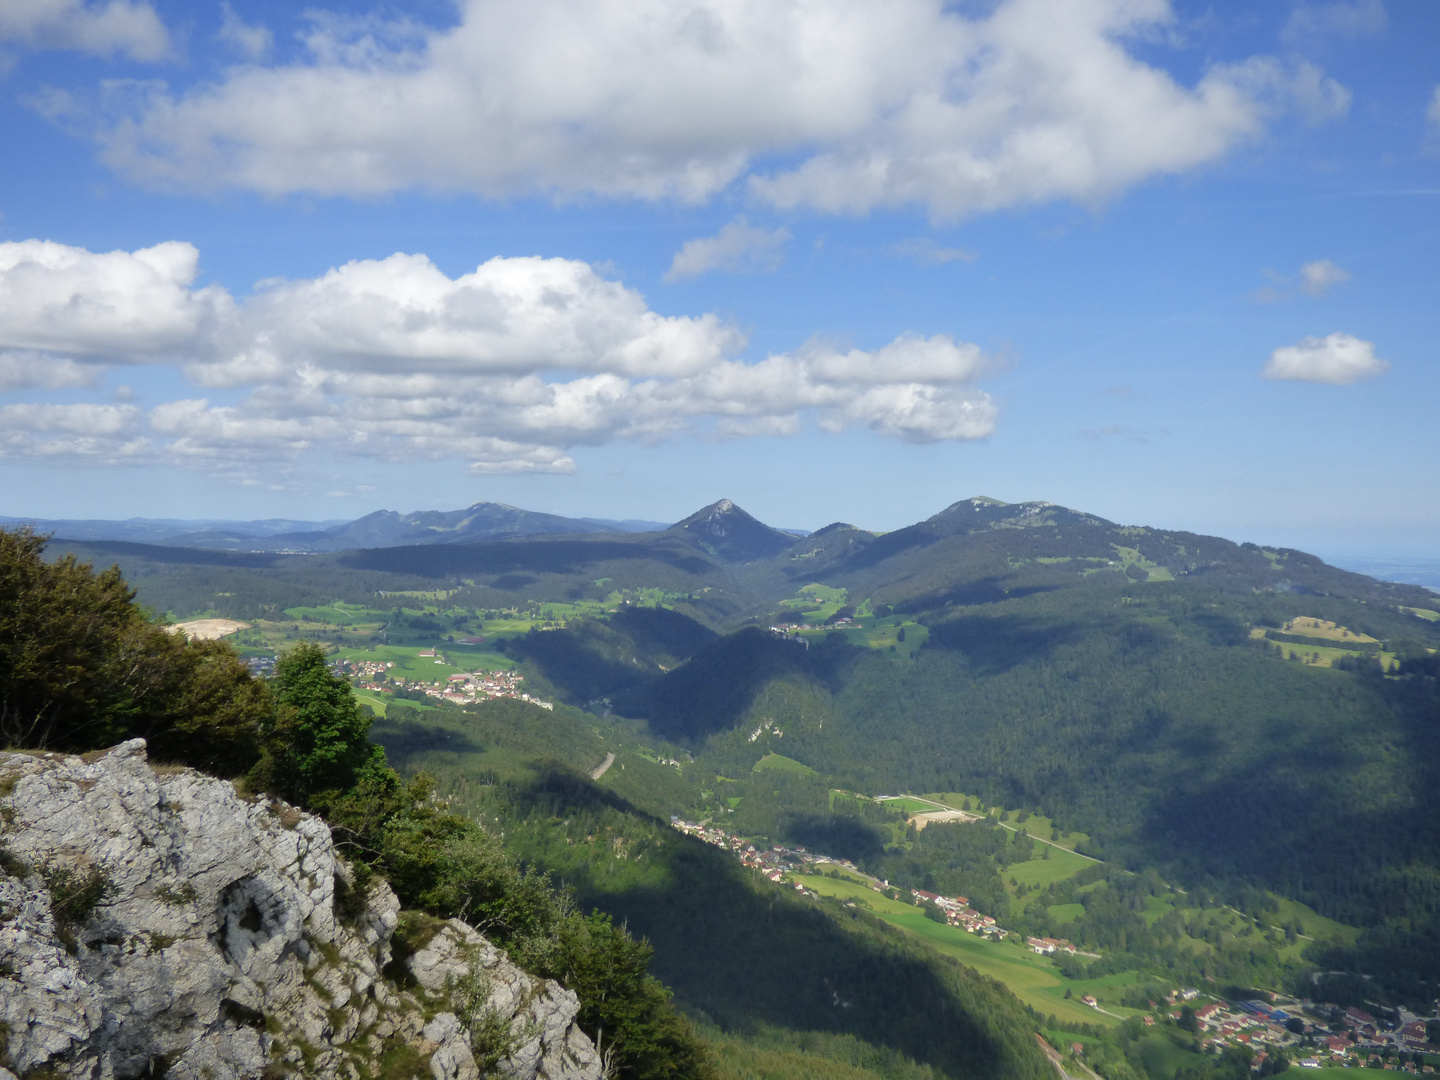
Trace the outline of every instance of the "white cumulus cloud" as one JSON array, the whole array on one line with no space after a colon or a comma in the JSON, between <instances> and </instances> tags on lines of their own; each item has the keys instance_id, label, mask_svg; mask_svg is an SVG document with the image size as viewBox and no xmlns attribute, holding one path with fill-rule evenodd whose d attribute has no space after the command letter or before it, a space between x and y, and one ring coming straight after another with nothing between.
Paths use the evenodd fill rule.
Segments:
<instances>
[{"instance_id":1,"label":"white cumulus cloud","mask_svg":"<svg viewBox=\"0 0 1440 1080\"><path fill-rule=\"evenodd\" d=\"M87 3L83 0L0 0L0 43L10 42L34 49L67 49L105 56L122 53L142 62L158 60L170 53L169 33L150 4L131 0L111 0Z\"/></svg>"},{"instance_id":2,"label":"white cumulus cloud","mask_svg":"<svg viewBox=\"0 0 1440 1080\"><path fill-rule=\"evenodd\" d=\"M97 253L49 241L0 242L0 349L32 351L121 362L145 362L192 348L206 328L225 315L229 298L217 289L191 290L198 266L198 251L191 243L169 242L132 252Z\"/></svg>"},{"instance_id":3,"label":"white cumulus cloud","mask_svg":"<svg viewBox=\"0 0 1440 1080\"><path fill-rule=\"evenodd\" d=\"M809 420L827 432L857 427L912 441L981 438L993 431L998 409L975 384L991 363L980 347L945 336L902 335L880 349L839 349L817 340L752 363L736 358L745 338L714 315L664 316L650 309L643 296L579 261L533 257L497 258L452 279L421 254L350 262L312 279L264 281L251 297L238 301L220 286L192 289L199 252L177 242L134 252L97 253L29 240L0 247L0 358L0 391L82 385L106 364L173 364L193 385L240 392L223 402L192 395L141 409L135 404L54 405L30 402L6 406L3 453L107 462L164 461L231 473L265 462L294 463L313 451L404 461L456 459L477 473L574 471L573 448L619 440L657 441L685 434L730 438L795 433Z\"/></svg>"},{"instance_id":4,"label":"white cumulus cloud","mask_svg":"<svg viewBox=\"0 0 1440 1080\"><path fill-rule=\"evenodd\" d=\"M1276 348L1261 372L1267 379L1304 381L1340 385L1347 385L1380 376L1390 368L1389 363L1375 355L1374 344L1345 333L1336 332L1323 337L1306 337L1296 345Z\"/></svg>"},{"instance_id":5,"label":"white cumulus cloud","mask_svg":"<svg viewBox=\"0 0 1440 1080\"><path fill-rule=\"evenodd\" d=\"M94 120L106 160L132 176L160 186L369 196L409 188L467 191L490 197L536 194L704 201L737 183L769 205L851 213L914 203L945 219L1058 198L1094 203L1152 176L1179 173L1216 159L1290 109L1320 120L1346 108L1349 93L1313 66L1260 56L1211 65L1189 86L1129 48L1174 21L1168 0L1004 0L974 7L929 1L712 0L704 6L657 0L461 0L457 25L436 29L316 16L301 61L236 69L217 82L178 93L150 85L113 88L120 121Z\"/></svg>"},{"instance_id":6,"label":"white cumulus cloud","mask_svg":"<svg viewBox=\"0 0 1440 1080\"><path fill-rule=\"evenodd\" d=\"M664 279L671 282L695 277L716 270L732 273L769 273L779 269L784 260L785 246L791 238L790 230L783 228L770 230L750 225L744 216L721 227L716 236L687 240L673 258Z\"/></svg>"}]
</instances>

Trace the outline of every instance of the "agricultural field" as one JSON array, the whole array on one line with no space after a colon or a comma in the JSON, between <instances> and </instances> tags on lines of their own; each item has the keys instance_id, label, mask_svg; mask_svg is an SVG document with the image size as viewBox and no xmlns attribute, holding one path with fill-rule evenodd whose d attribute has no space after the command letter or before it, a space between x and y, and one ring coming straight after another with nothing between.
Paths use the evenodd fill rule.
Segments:
<instances>
[{"instance_id":1,"label":"agricultural field","mask_svg":"<svg viewBox=\"0 0 1440 1080\"><path fill-rule=\"evenodd\" d=\"M1270 641L1283 659L1295 661L1312 666L1329 667L1342 658L1375 657L1388 669L1396 660L1393 653L1368 649L1346 649L1343 644L1344 639L1328 638L1315 638L1316 644ZM1250 635L1251 639L1267 639L1267 632L1263 627L1251 628ZM1362 640L1363 635L1357 635L1349 639L1357 645L1371 645L1375 639ZM1335 641L1335 645L1322 645L1317 643L1321 640ZM1309 630L1303 632L1307 638L1311 635Z\"/></svg>"},{"instance_id":2,"label":"agricultural field","mask_svg":"<svg viewBox=\"0 0 1440 1080\"><path fill-rule=\"evenodd\" d=\"M1009 829L1024 827L1029 834L1038 840L1045 839L1072 852L1077 844L1088 840L1087 834L1079 832L1061 834L1058 838L1051 840L1054 829L1053 821L1042 814L1030 810L1024 822L1019 820L1020 809L998 807L986 807L987 811L1000 815L1000 824ZM953 792L925 793L924 798L940 803L947 807L974 810L981 805L976 796ZM1094 860L1084 859L1088 863ZM1052 857L1057 853L1052 850Z\"/></svg>"},{"instance_id":3,"label":"agricultural field","mask_svg":"<svg viewBox=\"0 0 1440 1080\"><path fill-rule=\"evenodd\" d=\"M1315 639L1334 641L1342 647L1347 643L1378 645L1380 641L1368 635L1352 631L1331 621L1310 617L1296 617L1285 624L1282 628L1282 632Z\"/></svg>"},{"instance_id":4,"label":"agricultural field","mask_svg":"<svg viewBox=\"0 0 1440 1080\"><path fill-rule=\"evenodd\" d=\"M1037 842L1034 854L1028 862L1013 864L1006 868L1003 875L1007 884L1011 881L1034 888L1043 888L1053 883L1067 879L1086 867L1094 864L1094 860L1066 849L1049 846L1049 858L1045 858L1042 852L1047 846Z\"/></svg>"},{"instance_id":5,"label":"agricultural field","mask_svg":"<svg viewBox=\"0 0 1440 1080\"><path fill-rule=\"evenodd\" d=\"M816 771L796 760L774 753L768 753L755 764L752 771L775 770L813 775Z\"/></svg>"},{"instance_id":6,"label":"agricultural field","mask_svg":"<svg viewBox=\"0 0 1440 1080\"><path fill-rule=\"evenodd\" d=\"M876 798L888 807L903 811L911 815L915 814L947 810L946 806L927 799L909 795L899 796L880 796Z\"/></svg>"},{"instance_id":7,"label":"agricultural field","mask_svg":"<svg viewBox=\"0 0 1440 1080\"><path fill-rule=\"evenodd\" d=\"M1005 984L1025 1003L1045 1014L1052 1014L1068 1022L1114 1025L1135 1011L1106 1004L1108 1011L1120 1014L1118 1018L1080 1004L1078 999L1083 993L1102 992L1113 982L1116 987L1135 981L1133 973L1080 982L1065 979L1048 959L1033 953L1014 943L989 941L931 920L913 905L889 899L857 881L796 874L795 880L820 894L853 901L893 925L943 953ZM1072 1000L1065 999L1065 990L1071 990Z\"/></svg>"}]
</instances>

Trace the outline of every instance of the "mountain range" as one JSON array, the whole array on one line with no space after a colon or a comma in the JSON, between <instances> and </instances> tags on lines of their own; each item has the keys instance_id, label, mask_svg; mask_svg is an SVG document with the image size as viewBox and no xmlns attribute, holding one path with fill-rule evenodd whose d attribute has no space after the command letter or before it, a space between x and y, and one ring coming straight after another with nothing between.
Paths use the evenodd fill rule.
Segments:
<instances>
[{"instance_id":1,"label":"mountain range","mask_svg":"<svg viewBox=\"0 0 1440 1080\"><path fill-rule=\"evenodd\" d=\"M499 503L479 502L457 511L417 511L407 514L381 510L355 520L304 521L288 519L242 521L133 518L121 521L0 517L0 526L28 526L39 532L74 540L117 541L221 550L314 553L410 544L457 543L531 535L571 533L640 532L664 528L664 523L638 520L579 519L529 511Z\"/></svg>"},{"instance_id":2,"label":"mountain range","mask_svg":"<svg viewBox=\"0 0 1440 1080\"><path fill-rule=\"evenodd\" d=\"M828 969L835 942L813 937L812 909L797 909L784 934L796 951L776 951L772 898L752 904L742 882L707 909L721 871L666 843L669 817L730 822L739 833L810 847L921 889L955 891L1008 916L1015 931L1091 942L1099 977L1137 968L1168 980L1235 980L1238 987L1317 987L1311 976L1330 972L1326 1001L1372 1000L1432 1001L1440 983L1440 758L1433 752L1440 697L1440 593L1338 569L1311 554L1177 530L1126 525L1048 502L1011 503L976 495L890 533L838 521L806 536L771 527L724 498L667 527L640 532L555 531L521 536L475 532L508 524L503 514L380 516L375 529L325 533L344 551L232 551L99 540L51 542L99 566L117 562L142 602L177 619L209 614L255 623L271 648L315 635L352 654L424 649L423 676L451 649L458 663L512 667L548 709L518 702L448 708L408 686L372 700L387 713L376 735L401 771L424 769L472 813L500 816L524 860L556 873L590 903L654 942L656 969L688 1004L725 1024L778 1023L797 1032L826 1027L835 991L799 977L810 970L857 988L868 980ZM1037 889L961 849L922 865L914 838L886 826L868 801L842 811L836 792L949 794L1043 818L1046 832L1083 836L1083 856L1112 867L1104 894L1090 876ZM838 1028L937 1063L924 1037L894 1037L895 1019L873 1000ZM1231 920L1234 909L1265 912L1271 895L1310 906L1273 919L1263 939ZM494 771L507 726L526 734L511 763L531 779ZM393 528L431 541L371 547ZM617 756L597 791L586 781L608 752ZM775 993L761 1001L753 973L763 964ZM1323 916L1349 935L1320 937Z\"/></svg>"}]
</instances>

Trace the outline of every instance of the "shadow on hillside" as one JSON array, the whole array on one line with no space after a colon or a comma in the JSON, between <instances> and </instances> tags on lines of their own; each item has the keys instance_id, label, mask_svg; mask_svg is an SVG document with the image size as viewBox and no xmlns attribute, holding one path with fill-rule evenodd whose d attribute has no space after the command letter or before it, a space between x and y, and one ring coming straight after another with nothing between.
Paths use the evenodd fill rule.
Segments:
<instances>
[{"instance_id":1,"label":"shadow on hillside","mask_svg":"<svg viewBox=\"0 0 1440 1080\"><path fill-rule=\"evenodd\" d=\"M962 653L984 674L993 674L1007 671L1021 664L1041 658L1080 636L1081 628L1073 623L1055 623L1018 615L966 616L930 625L927 647L946 649Z\"/></svg>"},{"instance_id":2,"label":"shadow on hillside","mask_svg":"<svg viewBox=\"0 0 1440 1080\"><path fill-rule=\"evenodd\" d=\"M480 753L484 748L463 732L437 724L427 724L420 720L405 717L396 719L378 718L371 724L370 737L372 741L383 746L390 765L402 773L411 772L418 759L433 753L462 754ZM417 718L421 715L417 710L406 710L402 704L392 704L387 711L402 713L413 712Z\"/></svg>"},{"instance_id":3,"label":"shadow on hillside","mask_svg":"<svg viewBox=\"0 0 1440 1080\"><path fill-rule=\"evenodd\" d=\"M833 814L788 814L783 816L781 832L791 841L807 848L861 864L877 861L883 856L886 837L876 826L854 818Z\"/></svg>"},{"instance_id":4,"label":"shadow on hillside","mask_svg":"<svg viewBox=\"0 0 1440 1080\"><path fill-rule=\"evenodd\" d=\"M748 628L721 639L699 652L682 666L617 699L615 707L622 715L645 719L653 733L672 741L695 743L714 733L730 730L744 716L761 690L773 680L794 675L832 686L853 655L859 652L838 640L808 647L801 642L779 638L757 628Z\"/></svg>"},{"instance_id":5,"label":"shadow on hillside","mask_svg":"<svg viewBox=\"0 0 1440 1080\"><path fill-rule=\"evenodd\" d=\"M899 933L861 910L825 900L829 915L817 903L753 878L731 855L660 826L660 850L651 845L646 857L664 863L663 886L608 891L591 878L586 865L565 867L562 874L583 907L597 906L654 946L651 970L685 1003L731 1031L763 1025L851 1034L872 1044L889 1047L955 1078L1044 1077L1044 1063L1035 1058L1024 1012L1008 993L950 959L922 953ZM612 809L657 825L614 796L573 775L551 772L530 792L514 792L517 809L564 815Z\"/></svg>"},{"instance_id":6,"label":"shadow on hillside","mask_svg":"<svg viewBox=\"0 0 1440 1080\"><path fill-rule=\"evenodd\" d=\"M717 639L716 633L684 614L657 608L624 608L607 621L584 619L563 630L531 632L508 642L509 655L534 663L549 682L565 694L571 703L581 705L602 697L610 697L639 686L660 675L659 658L666 658L672 666Z\"/></svg>"},{"instance_id":7,"label":"shadow on hillside","mask_svg":"<svg viewBox=\"0 0 1440 1080\"><path fill-rule=\"evenodd\" d=\"M896 603L896 610L910 613L936 610L949 606L965 607L992 604L1056 590L1061 586L1054 584L1044 584L1007 586L1003 583L1010 578L999 576L990 576L921 595Z\"/></svg>"},{"instance_id":8,"label":"shadow on hillside","mask_svg":"<svg viewBox=\"0 0 1440 1080\"><path fill-rule=\"evenodd\" d=\"M883 561L914 549L926 547L944 539L945 535L922 526L912 526L879 536L856 553L842 560L836 568L840 573L873 567Z\"/></svg>"},{"instance_id":9,"label":"shadow on hillside","mask_svg":"<svg viewBox=\"0 0 1440 1080\"><path fill-rule=\"evenodd\" d=\"M410 546L359 550L338 555L336 561L347 568L415 574L426 577L468 576L478 574L547 573L570 575L598 562L655 561L701 577L714 571L714 565L672 543L598 540L534 540L466 544Z\"/></svg>"}]
</instances>

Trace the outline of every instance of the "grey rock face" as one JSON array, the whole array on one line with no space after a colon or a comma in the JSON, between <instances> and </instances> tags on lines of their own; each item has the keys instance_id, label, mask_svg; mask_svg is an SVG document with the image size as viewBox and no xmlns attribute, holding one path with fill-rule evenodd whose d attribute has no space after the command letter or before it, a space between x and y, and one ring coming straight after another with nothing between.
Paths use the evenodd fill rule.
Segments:
<instances>
[{"instance_id":1,"label":"grey rock face","mask_svg":"<svg viewBox=\"0 0 1440 1080\"><path fill-rule=\"evenodd\" d=\"M385 1055L441 1080L478 1079L477 1051L497 1074L520 1080L599 1080L601 1067L590 1040L573 1024L580 1005L572 992L525 974L469 925L408 919L406 990L386 975L402 913L388 885L372 887L355 917L342 920L335 901L352 879L323 821L281 803L240 798L230 784L189 770L152 771L141 739L94 756L0 753L0 1020L7 1034L1 1066L21 1075L44 1066L67 1077L106 1079L159 1074L181 1080L298 1076L359 1080Z\"/></svg>"}]
</instances>

